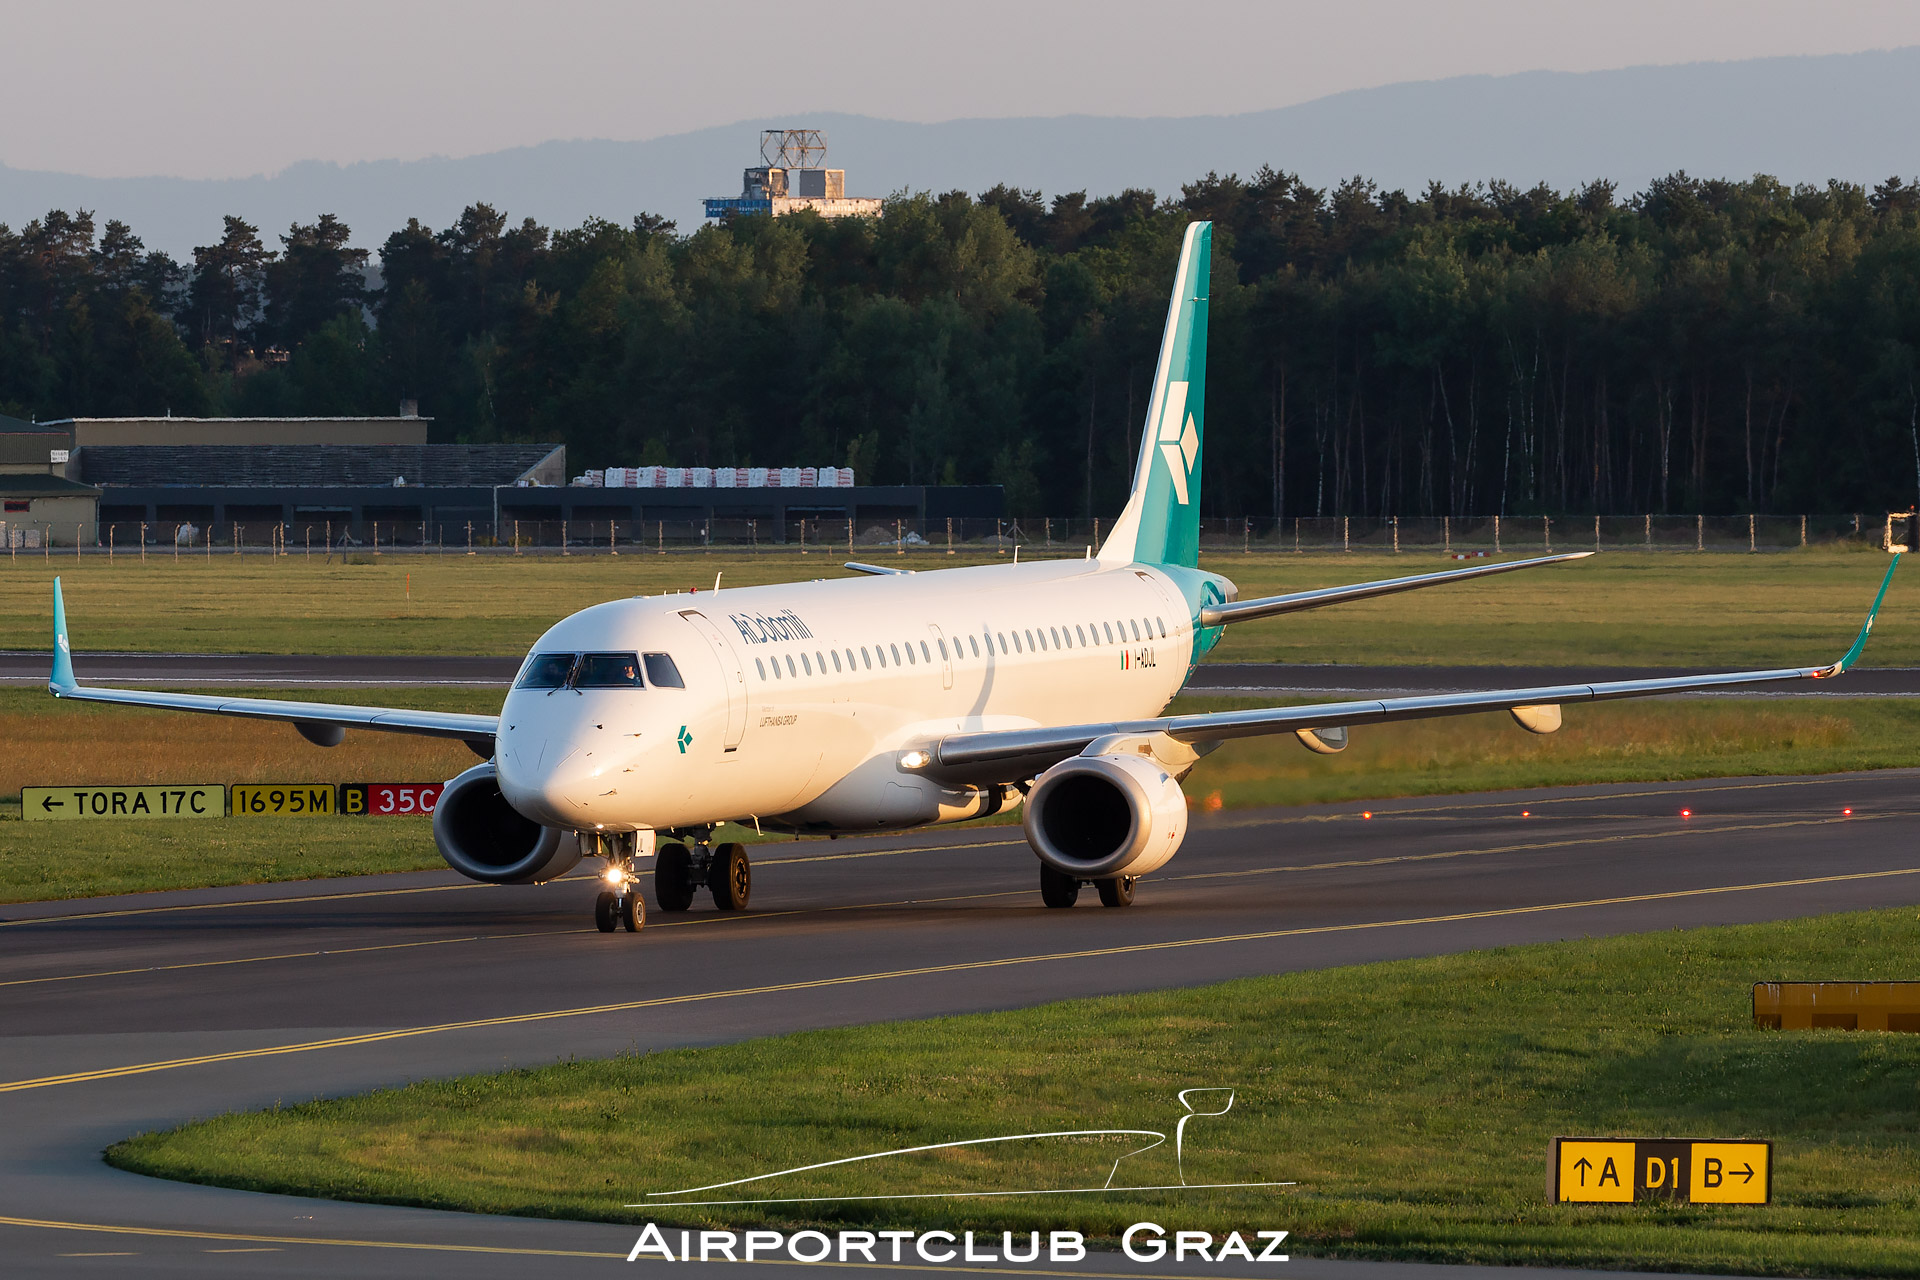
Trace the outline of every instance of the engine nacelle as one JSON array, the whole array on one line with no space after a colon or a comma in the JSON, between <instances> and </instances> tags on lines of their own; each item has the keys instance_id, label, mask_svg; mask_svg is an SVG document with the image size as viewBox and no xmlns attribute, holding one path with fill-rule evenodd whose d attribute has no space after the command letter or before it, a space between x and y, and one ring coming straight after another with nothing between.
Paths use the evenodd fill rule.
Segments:
<instances>
[{"instance_id":1,"label":"engine nacelle","mask_svg":"<svg viewBox=\"0 0 1920 1280\"><path fill-rule=\"evenodd\" d=\"M1028 841L1042 861L1061 873L1081 879L1143 874L1161 867L1179 849L1187 829L1187 807L1177 779L1151 757L1135 755L1081 755L1065 760L1039 775L1028 797L1023 827Z\"/></svg>"},{"instance_id":2,"label":"engine nacelle","mask_svg":"<svg viewBox=\"0 0 1920 1280\"><path fill-rule=\"evenodd\" d=\"M576 833L543 826L521 815L508 804L500 791L495 767L491 762L473 767L446 784L433 815L433 833L438 849L451 868L472 879L489 883L512 884L544 883L564 874L579 862L582 851Z\"/></svg>"}]
</instances>

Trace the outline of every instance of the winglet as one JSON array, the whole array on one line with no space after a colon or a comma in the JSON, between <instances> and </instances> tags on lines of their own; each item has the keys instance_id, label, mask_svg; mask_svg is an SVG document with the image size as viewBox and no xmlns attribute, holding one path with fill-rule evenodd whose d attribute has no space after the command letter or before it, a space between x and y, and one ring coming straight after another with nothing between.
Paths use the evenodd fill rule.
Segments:
<instances>
[{"instance_id":1,"label":"winglet","mask_svg":"<svg viewBox=\"0 0 1920 1280\"><path fill-rule=\"evenodd\" d=\"M76 687L62 591L61 580L56 576L54 583L54 645L48 691L58 696L63 692Z\"/></svg>"},{"instance_id":2,"label":"winglet","mask_svg":"<svg viewBox=\"0 0 1920 1280\"><path fill-rule=\"evenodd\" d=\"M1895 553L1870 611L1852 646L1840 661L1822 672L1820 678L1832 677L1842 674L1852 667L1863 651L1900 559L1900 553Z\"/></svg>"}]
</instances>

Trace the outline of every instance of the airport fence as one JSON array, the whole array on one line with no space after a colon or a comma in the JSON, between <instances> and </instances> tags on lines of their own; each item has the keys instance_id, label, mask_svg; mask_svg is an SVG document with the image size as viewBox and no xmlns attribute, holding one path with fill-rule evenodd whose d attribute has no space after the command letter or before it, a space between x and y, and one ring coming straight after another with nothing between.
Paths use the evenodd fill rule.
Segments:
<instances>
[{"instance_id":1,"label":"airport fence","mask_svg":"<svg viewBox=\"0 0 1920 1280\"><path fill-rule=\"evenodd\" d=\"M856 519L825 517L778 521L731 518L663 520L504 520L498 522L372 521L233 522L207 527L188 522L108 522L45 529L0 523L0 548L15 560L24 555L94 555L140 559L259 555L299 556L664 554L724 550L730 553L822 552L856 559L878 555L909 556L1013 554L1056 556L1083 554L1111 533L1112 519ZM1885 512L1824 514L1714 516L1696 515L1218 518L1201 520L1200 546L1204 554L1435 553L1469 556L1582 550L1758 553L1848 543L1880 547L1900 537Z\"/></svg>"}]
</instances>

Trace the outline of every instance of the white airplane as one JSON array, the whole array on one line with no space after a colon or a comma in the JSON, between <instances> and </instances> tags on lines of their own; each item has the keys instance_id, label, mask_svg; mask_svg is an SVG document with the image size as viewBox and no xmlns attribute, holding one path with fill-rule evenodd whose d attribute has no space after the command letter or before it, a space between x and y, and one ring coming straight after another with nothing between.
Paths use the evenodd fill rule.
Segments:
<instances>
[{"instance_id":1,"label":"white airplane","mask_svg":"<svg viewBox=\"0 0 1920 1280\"><path fill-rule=\"evenodd\" d=\"M752 876L743 845L711 842L717 825L732 819L787 833L848 834L967 820L1025 805L1024 832L1039 860L1041 897L1048 907L1070 907L1088 882L1108 907L1130 904L1138 881L1178 852L1189 821L1180 783L1200 757L1233 738L1291 732L1311 752L1341 751L1351 726L1503 709L1532 733L1558 729L1562 704L1838 676L1860 656L1893 569L1849 653L1826 666L1168 716L1161 713L1227 625L1580 558L1588 553L1557 555L1243 601L1227 577L1196 568L1211 224L1186 229L1131 495L1109 538L1086 558L909 572L850 563L859 577L605 602L558 621L531 649L497 717L80 686L75 677L58 582L50 693L65 698L286 721L321 747L357 728L463 739L484 760L448 783L434 814L434 839L450 867L483 883L540 883L565 874L586 854L607 861L595 919L604 932L645 922L634 861L653 853L656 908L683 911L703 884L723 911L747 906Z\"/></svg>"}]
</instances>

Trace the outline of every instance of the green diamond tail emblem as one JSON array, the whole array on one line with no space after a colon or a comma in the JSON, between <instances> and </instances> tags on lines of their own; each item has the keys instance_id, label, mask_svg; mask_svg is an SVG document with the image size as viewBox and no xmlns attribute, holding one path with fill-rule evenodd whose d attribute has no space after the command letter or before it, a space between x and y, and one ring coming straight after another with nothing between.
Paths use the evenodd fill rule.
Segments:
<instances>
[{"instance_id":1,"label":"green diamond tail emblem","mask_svg":"<svg viewBox=\"0 0 1920 1280\"><path fill-rule=\"evenodd\" d=\"M685 754L692 741L692 736L687 726L683 725L680 729L676 740L681 754Z\"/></svg>"}]
</instances>

